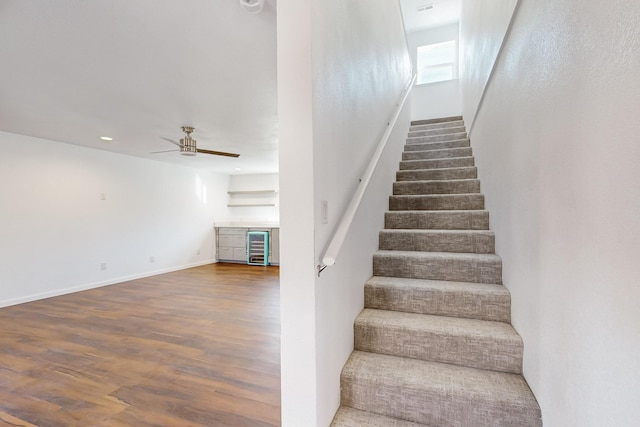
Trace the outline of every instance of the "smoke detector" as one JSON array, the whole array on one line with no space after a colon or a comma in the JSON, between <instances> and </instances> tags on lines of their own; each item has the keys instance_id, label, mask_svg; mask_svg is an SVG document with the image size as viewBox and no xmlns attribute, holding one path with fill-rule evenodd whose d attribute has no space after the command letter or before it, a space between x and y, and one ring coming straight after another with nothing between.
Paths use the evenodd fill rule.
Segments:
<instances>
[{"instance_id":1,"label":"smoke detector","mask_svg":"<svg viewBox=\"0 0 640 427\"><path fill-rule=\"evenodd\" d=\"M265 0L240 0L240 3L243 8L247 11L254 14L260 13L263 9Z\"/></svg>"},{"instance_id":2,"label":"smoke detector","mask_svg":"<svg viewBox=\"0 0 640 427\"><path fill-rule=\"evenodd\" d=\"M424 5L417 7L416 11L418 12L416 13L421 13L425 12L434 8L434 4L429 4L431 5Z\"/></svg>"}]
</instances>

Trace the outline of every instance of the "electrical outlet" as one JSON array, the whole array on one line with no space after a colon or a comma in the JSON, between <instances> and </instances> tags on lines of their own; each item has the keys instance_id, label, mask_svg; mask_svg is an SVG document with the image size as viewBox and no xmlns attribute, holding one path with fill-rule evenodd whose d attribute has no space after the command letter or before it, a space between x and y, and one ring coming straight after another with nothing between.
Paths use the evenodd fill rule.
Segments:
<instances>
[{"instance_id":1,"label":"electrical outlet","mask_svg":"<svg viewBox=\"0 0 640 427\"><path fill-rule=\"evenodd\" d=\"M201 252L199 248L197 251L197 255L200 255Z\"/></svg>"},{"instance_id":2,"label":"electrical outlet","mask_svg":"<svg viewBox=\"0 0 640 427\"><path fill-rule=\"evenodd\" d=\"M100 264L100 269L102 270L106 270L107 268L107 263L104 262Z\"/></svg>"},{"instance_id":3,"label":"electrical outlet","mask_svg":"<svg viewBox=\"0 0 640 427\"><path fill-rule=\"evenodd\" d=\"M106 201L106 193L101 193L100 195L100 199L104 201L105 199Z\"/></svg>"},{"instance_id":4,"label":"electrical outlet","mask_svg":"<svg viewBox=\"0 0 640 427\"><path fill-rule=\"evenodd\" d=\"M150 259L149 259L151 263L155 263L155 258L154 256L150 256Z\"/></svg>"}]
</instances>

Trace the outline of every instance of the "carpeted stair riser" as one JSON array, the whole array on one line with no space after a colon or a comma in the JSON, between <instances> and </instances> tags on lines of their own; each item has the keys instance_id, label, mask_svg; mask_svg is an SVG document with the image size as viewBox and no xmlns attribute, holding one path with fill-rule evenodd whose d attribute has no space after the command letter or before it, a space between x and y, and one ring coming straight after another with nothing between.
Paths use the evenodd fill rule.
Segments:
<instances>
[{"instance_id":1,"label":"carpeted stair riser","mask_svg":"<svg viewBox=\"0 0 640 427\"><path fill-rule=\"evenodd\" d=\"M418 136L414 137L409 135L406 141L407 144L418 143L428 143L448 141L454 140L465 139L469 138L466 132L458 132L456 133L451 133L439 135L427 136Z\"/></svg>"},{"instance_id":2,"label":"carpeted stair riser","mask_svg":"<svg viewBox=\"0 0 640 427\"><path fill-rule=\"evenodd\" d=\"M425 151L438 149L455 148L461 148L470 147L470 143L469 139L462 139L458 140L454 140L441 142L425 143L405 144L404 149L405 152L416 151Z\"/></svg>"},{"instance_id":3,"label":"carpeted stair riser","mask_svg":"<svg viewBox=\"0 0 640 427\"><path fill-rule=\"evenodd\" d=\"M464 127L464 121L460 120L458 121L454 121L424 125L411 125L408 131L417 131L428 130L439 129L459 127Z\"/></svg>"},{"instance_id":4,"label":"carpeted stair riser","mask_svg":"<svg viewBox=\"0 0 640 427\"><path fill-rule=\"evenodd\" d=\"M409 421L401 420L380 415L369 412L359 410L345 406L341 406L337 412L330 427L430 427L423 424L414 423Z\"/></svg>"},{"instance_id":5,"label":"carpeted stair riser","mask_svg":"<svg viewBox=\"0 0 640 427\"><path fill-rule=\"evenodd\" d=\"M420 195L443 194L459 194L480 193L480 181L477 179L464 179L462 180L436 180L414 181L409 181L395 182L393 185L393 195Z\"/></svg>"},{"instance_id":6,"label":"carpeted stair riser","mask_svg":"<svg viewBox=\"0 0 640 427\"><path fill-rule=\"evenodd\" d=\"M423 169L400 171L396 172L396 181L421 181L444 180L471 179L477 178L477 167L466 167L462 168L425 169Z\"/></svg>"},{"instance_id":7,"label":"carpeted stair riser","mask_svg":"<svg viewBox=\"0 0 640 427\"><path fill-rule=\"evenodd\" d=\"M480 284L465 282L441 281L374 276L365 283L365 307L370 308L394 311L474 319L491 321L510 322L510 306L511 300L509 291L502 285Z\"/></svg>"},{"instance_id":8,"label":"carpeted stair riser","mask_svg":"<svg viewBox=\"0 0 640 427\"><path fill-rule=\"evenodd\" d=\"M408 136L411 137L415 137L430 136L447 134L458 133L462 133L466 132L465 127L461 126L462 127L450 127L444 128L428 129L414 130L410 129Z\"/></svg>"},{"instance_id":9,"label":"carpeted stair riser","mask_svg":"<svg viewBox=\"0 0 640 427\"><path fill-rule=\"evenodd\" d=\"M462 148L451 148L432 150L403 152L402 156L402 160L415 160L432 159L453 158L468 157L472 156L472 151L471 147L464 147Z\"/></svg>"},{"instance_id":10,"label":"carpeted stair riser","mask_svg":"<svg viewBox=\"0 0 640 427\"><path fill-rule=\"evenodd\" d=\"M390 210L484 210L484 196L481 194L435 194L433 195L393 195L389 197L389 202Z\"/></svg>"},{"instance_id":11,"label":"carpeted stair riser","mask_svg":"<svg viewBox=\"0 0 640 427\"><path fill-rule=\"evenodd\" d=\"M451 116L449 117L437 118L411 121L410 125L413 126L426 125L442 123L446 123L454 121L463 121L462 116Z\"/></svg>"},{"instance_id":12,"label":"carpeted stair riser","mask_svg":"<svg viewBox=\"0 0 640 427\"><path fill-rule=\"evenodd\" d=\"M358 351L354 351L344 367L341 377L341 401L342 405L387 416L437 427L471 426L476 427L538 427L542 425L539 407L527 384L520 375L478 369Z\"/></svg>"},{"instance_id":13,"label":"carpeted stair riser","mask_svg":"<svg viewBox=\"0 0 640 427\"><path fill-rule=\"evenodd\" d=\"M489 212L484 210L456 211L444 211L393 211L385 213L385 229L438 229L461 230L489 230Z\"/></svg>"},{"instance_id":14,"label":"carpeted stair riser","mask_svg":"<svg viewBox=\"0 0 640 427\"><path fill-rule=\"evenodd\" d=\"M522 369L522 354L523 346L522 339L508 323L410 313L399 313L386 310L364 309L355 320L354 333L356 350L372 352L435 362L448 363L460 366L519 374Z\"/></svg>"},{"instance_id":15,"label":"carpeted stair riser","mask_svg":"<svg viewBox=\"0 0 640 427\"><path fill-rule=\"evenodd\" d=\"M432 169L447 168L470 167L474 166L474 157L464 157L460 158L435 159L423 160L418 160L400 161L400 170Z\"/></svg>"},{"instance_id":16,"label":"carpeted stair riser","mask_svg":"<svg viewBox=\"0 0 640 427\"><path fill-rule=\"evenodd\" d=\"M495 253L495 237L493 231L475 230L382 230L379 235L379 250L394 250L436 252L491 254Z\"/></svg>"},{"instance_id":17,"label":"carpeted stair riser","mask_svg":"<svg viewBox=\"0 0 640 427\"><path fill-rule=\"evenodd\" d=\"M496 255L486 254L398 251L379 250L373 254L373 275L377 276L435 280L443 280L492 284L502 284L502 265L500 257Z\"/></svg>"}]
</instances>

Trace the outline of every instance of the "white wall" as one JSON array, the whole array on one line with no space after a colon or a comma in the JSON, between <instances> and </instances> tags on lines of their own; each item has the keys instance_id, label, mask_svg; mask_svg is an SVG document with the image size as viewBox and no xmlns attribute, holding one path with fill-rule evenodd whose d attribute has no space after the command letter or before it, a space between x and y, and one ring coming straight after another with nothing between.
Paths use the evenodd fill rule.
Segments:
<instances>
[{"instance_id":1,"label":"white wall","mask_svg":"<svg viewBox=\"0 0 640 427\"><path fill-rule=\"evenodd\" d=\"M459 89L459 81L457 77L455 80L441 82L417 85L412 89L411 120L417 120L461 115L462 110ZM407 41L414 70L416 69L417 48L420 46L454 40L459 41L459 24L455 23L441 27L407 33Z\"/></svg>"},{"instance_id":2,"label":"white wall","mask_svg":"<svg viewBox=\"0 0 640 427\"><path fill-rule=\"evenodd\" d=\"M243 203L274 203L274 206L229 207L228 211L229 219L234 222L279 222L279 177L277 173L271 173L267 174L257 174L233 175L229 177L228 191L276 190L272 193L238 194L230 194L228 198L228 202Z\"/></svg>"},{"instance_id":3,"label":"white wall","mask_svg":"<svg viewBox=\"0 0 640 427\"><path fill-rule=\"evenodd\" d=\"M458 116L462 115L458 79L453 80L419 85L414 86L412 93L411 114L411 120L419 120L446 117Z\"/></svg>"},{"instance_id":4,"label":"white wall","mask_svg":"<svg viewBox=\"0 0 640 427\"><path fill-rule=\"evenodd\" d=\"M0 306L4 306L103 285L171 270L213 262L215 258L213 232L214 216L225 216L227 177L208 172L35 138L0 132ZM107 263L107 270L101 270L101 263ZM152 255L156 262L149 262Z\"/></svg>"},{"instance_id":5,"label":"white wall","mask_svg":"<svg viewBox=\"0 0 640 427\"><path fill-rule=\"evenodd\" d=\"M280 210L280 291L281 341L281 423L283 427L316 426L318 410L317 395L315 297L316 286L314 237L313 146L312 111L313 80L311 54L312 0L279 0L277 10L277 41L279 144Z\"/></svg>"},{"instance_id":6,"label":"white wall","mask_svg":"<svg viewBox=\"0 0 640 427\"><path fill-rule=\"evenodd\" d=\"M399 128L393 135L390 147L369 190L351 233L334 267L328 268L319 279L315 269L330 238L392 114L404 87L410 80L411 70L398 3L385 0L358 0L346 2L337 0L279 0L278 5L278 73L280 141L282 377L282 396L283 426L328 426L339 404L339 374L353 348L353 320L363 307L363 282L371 276L372 254L377 246L377 231L382 228L383 214L408 128L409 112L404 110ZM329 223L322 225L319 214L321 199L329 202Z\"/></svg>"},{"instance_id":7,"label":"white wall","mask_svg":"<svg viewBox=\"0 0 640 427\"><path fill-rule=\"evenodd\" d=\"M571 0L548 2L521 0L512 28L481 107L471 139L497 240L497 251L504 260L504 282L513 295L513 324L524 338L524 374L541 405L545 427L583 426L590 427L636 426L640 419L640 289L638 259L640 252L640 121L640 78L640 3L628 1L615 1L605 4L582 2L578 8ZM471 39L477 22L461 30Z\"/></svg>"},{"instance_id":8,"label":"white wall","mask_svg":"<svg viewBox=\"0 0 640 427\"><path fill-rule=\"evenodd\" d=\"M462 28L460 40L460 67L462 111L468 133L472 134L476 115L482 101L484 90L489 80L497 57L510 24L514 11L517 6L518 0L463 0L462 3L460 24Z\"/></svg>"}]
</instances>

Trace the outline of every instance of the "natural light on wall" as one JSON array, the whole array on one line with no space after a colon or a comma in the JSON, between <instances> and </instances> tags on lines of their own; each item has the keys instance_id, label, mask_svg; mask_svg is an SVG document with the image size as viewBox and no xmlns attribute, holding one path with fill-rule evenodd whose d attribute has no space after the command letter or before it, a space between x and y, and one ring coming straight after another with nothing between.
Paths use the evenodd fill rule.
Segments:
<instances>
[{"instance_id":1,"label":"natural light on wall","mask_svg":"<svg viewBox=\"0 0 640 427\"><path fill-rule=\"evenodd\" d=\"M421 46L417 48L417 84L424 84L452 80L457 78L457 57L456 40Z\"/></svg>"},{"instance_id":2,"label":"natural light on wall","mask_svg":"<svg viewBox=\"0 0 640 427\"><path fill-rule=\"evenodd\" d=\"M196 175L195 180L195 191L196 195L205 206L207 203L207 188L205 184L203 183L202 178L198 175Z\"/></svg>"}]
</instances>

